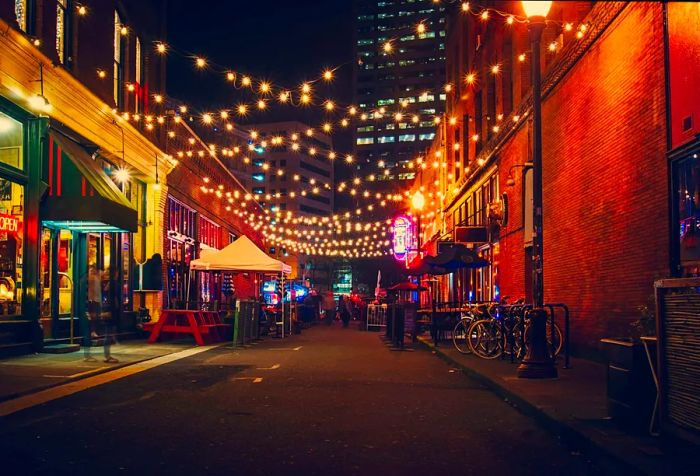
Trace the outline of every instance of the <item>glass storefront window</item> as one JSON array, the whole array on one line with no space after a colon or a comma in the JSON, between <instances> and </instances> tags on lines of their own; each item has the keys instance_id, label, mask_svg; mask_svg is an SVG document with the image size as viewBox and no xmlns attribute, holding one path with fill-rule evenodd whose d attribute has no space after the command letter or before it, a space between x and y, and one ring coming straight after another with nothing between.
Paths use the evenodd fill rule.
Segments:
<instances>
[{"instance_id":1,"label":"glass storefront window","mask_svg":"<svg viewBox=\"0 0 700 476\"><path fill-rule=\"evenodd\" d=\"M0 178L0 315L17 315L21 313L22 269L23 247L23 232L24 218L23 213L24 187L8 180Z\"/></svg>"},{"instance_id":2,"label":"glass storefront window","mask_svg":"<svg viewBox=\"0 0 700 476\"><path fill-rule=\"evenodd\" d=\"M18 169L23 169L23 125L0 111L0 162Z\"/></svg>"},{"instance_id":3,"label":"glass storefront window","mask_svg":"<svg viewBox=\"0 0 700 476\"><path fill-rule=\"evenodd\" d=\"M678 162L675 168L676 190L677 196L678 232L681 275L690 277L700 276L700 161L696 154L691 157Z\"/></svg>"}]
</instances>

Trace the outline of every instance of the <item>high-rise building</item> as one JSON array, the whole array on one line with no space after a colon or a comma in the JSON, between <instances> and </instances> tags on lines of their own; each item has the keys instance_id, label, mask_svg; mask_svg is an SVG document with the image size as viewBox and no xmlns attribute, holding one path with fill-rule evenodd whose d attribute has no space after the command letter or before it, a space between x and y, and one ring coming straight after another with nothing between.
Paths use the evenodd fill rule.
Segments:
<instances>
[{"instance_id":1,"label":"high-rise building","mask_svg":"<svg viewBox=\"0 0 700 476\"><path fill-rule=\"evenodd\" d=\"M434 118L441 115L444 110L445 90L445 7L438 3L413 0L356 0L356 51L355 100L361 109L368 111L368 120L356 123L355 142L358 169L371 164L388 169L390 173L377 175L383 180L411 180L416 172L407 164L430 145L436 134Z\"/></svg>"},{"instance_id":2,"label":"high-rise building","mask_svg":"<svg viewBox=\"0 0 700 476\"><path fill-rule=\"evenodd\" d=\"M332 141L329 136L315 131L309 136L310 126L297 121L251 124L245 127L258 138L255 147L249 153L250 164L243 179L250 177L251 185L250 190L264 206L270 207L271 211L291 212L295 217L318 218L328 217L334 213L334 170L332 162L328 160L326 152L332 149ZM298 137L298 142L290 142L289 137ZM268 146L264 148L260 146L264 141ZM238 174L238 170L233 170L234 174Z\"/></svg>"}]
</instances>

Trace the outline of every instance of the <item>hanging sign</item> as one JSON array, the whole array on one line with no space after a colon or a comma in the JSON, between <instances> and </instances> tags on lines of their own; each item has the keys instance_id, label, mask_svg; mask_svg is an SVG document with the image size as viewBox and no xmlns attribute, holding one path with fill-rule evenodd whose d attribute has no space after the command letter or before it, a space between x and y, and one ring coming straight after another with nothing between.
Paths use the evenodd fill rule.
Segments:
<instances>
[{"instance_id":1,"label":"hanging sign","mask_svg":"<svg viewBox=\"0 0 700 476\"><path fill-rule=\"evenodd\" d=\"M392 226L393 236L393 253L395 258L400 261L405 261L408 253L413 242L413 225L411 220L405 216L398 216L394 221Z\"/></svg>"},{"instance_id":2,"label":"hanging sign","mask_svg":"<svg viewBox=\"0 0 700 476\"><path fill-rule=\"evenodd\" d=\"M19 228L19 222L18 218L10 215L0 214L0 232L5 232L16 233Z\"/></svg>"}]
</instances>

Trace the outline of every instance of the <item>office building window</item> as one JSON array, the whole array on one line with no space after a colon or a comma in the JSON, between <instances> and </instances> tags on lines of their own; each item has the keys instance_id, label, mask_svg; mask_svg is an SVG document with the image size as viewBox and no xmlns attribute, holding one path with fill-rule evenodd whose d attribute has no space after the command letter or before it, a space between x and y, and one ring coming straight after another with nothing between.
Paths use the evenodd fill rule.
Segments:
<instances>
[{"instance_id":1,"label":"office building window","mask_svg":"<svg viewBox=\"0 0 700 476\"><path fill-rule=\"evenodd\" d=\"M113 96L116 106L119 108L123 107L123 64L124 44L123 35L121 34L122 22L118 12L114 11L114 31L113 42L114 53L113 90Z\"/></svg>"},{"instance_id":2,"label":"office building window","mask_svg":"<svg viewBox=\"0 0 700 476\"><path fill-rule=\"evenodd\" d=\"M415 134L404 134L399 136L399 142L412 142L416 140L416 138Z\"/></svg>"},{"instance_id":3,"label":"office building window","mask_svg":"<svg viewBox=\"0 0 700 476\"><path fill-rule=\"evenodd\" d=\"M419 140L422 141L429 140L433 140L435 137L435 133L426 133L424 134L420 134L419 136Z\"/></svg>"},{"instance_id":4,"label":"office building window","mask_svg":"<svg viewBox=\"0 0 700 476\"><path fill-rule=\"evenodd\" d=\"M374 144L374 138L370 137L358 137L356 141L357 146L358 145L361 145Z\"/></svg>"},{"instance_id":5,"label":"office building window","mask_svg":"<svg viewBox=\"0 0 700 476\"><path fill-rule=\"evenodd\" d=\"M381 144L388 143L394 143L395 141L395 136L381 136L377 138L377 142Z\"/></svg>"}]
</instances>

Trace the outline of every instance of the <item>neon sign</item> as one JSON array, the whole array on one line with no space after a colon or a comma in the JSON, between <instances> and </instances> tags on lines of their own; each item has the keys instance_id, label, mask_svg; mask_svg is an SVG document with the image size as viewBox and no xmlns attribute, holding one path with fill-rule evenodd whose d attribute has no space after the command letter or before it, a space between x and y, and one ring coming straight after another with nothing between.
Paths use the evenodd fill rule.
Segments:
<instances>
[{"instance_id":1,"label":"neon sign","mask_svg":"<svg viewBox=\"0 0 700 476\"><path fill-rule=\"evenodd\" d=\"M413 240L413 227L412 222L407 216L398 216L394 221L392 226L393 234L393 253L395 258L400 261L405 261L408 253L410 251Z\"/></svg>"},{"instance_id":2,"label":"neon sign","mask_svg":"<svg viewBox=\"0 0 700 476\"><path fill-rule=\"evenodd\" d=\"M10 215L0 214L0 232L8 232L17 233L19 226L19 220L15 217Z\"/></svg>"}]
</instances>

